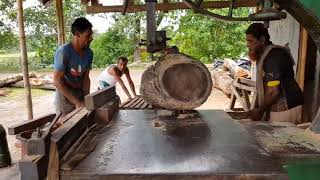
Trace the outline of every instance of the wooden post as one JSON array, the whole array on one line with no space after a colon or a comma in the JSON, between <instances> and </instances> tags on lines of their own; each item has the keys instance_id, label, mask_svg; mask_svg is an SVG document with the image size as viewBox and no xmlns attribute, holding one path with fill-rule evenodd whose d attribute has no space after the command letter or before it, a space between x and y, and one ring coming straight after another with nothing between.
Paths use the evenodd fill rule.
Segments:
<instances>
[{"instance_id":1,"label":"wooden post","mask_svg":"<svg viewBox=\"0 0 320 180\"><path fill-rule=\"evenodd\" d=\"M299 85L302 90L304 89L305 71L306 58L307 54L308 37L308 33L306 29L301 26L300 37L299 53L299 57L297 69L296 80L297 81Z\"/></svg>"},{"instance_id":2,"label":"wooden post","mask_svg":"<svg viewBox=\"0 0 320 180\"><path fill-rule=\"evenodd\" d=\"M58 37L58 46L60 46L64 44L65 42L65 38L64 23L63 6L62 0L56 0L56 13L57 21Z\"/></svg>"},{"instance_id":3,"label":"wooden post","mask_svg":"<svg viewBox=\"0 0 320 180\"><path fill-rule=\"evenodd\" d=\"M27 52L26 47L26 41L24 27L23 7L22 0L17 0L17 5L18 23L19 31L20 47L22 64L23 76L24 81L24 85L26 96L27 103L28 117L29 120L33 119L33 114L32 103L30 86L28 68Z\"/></svg>"}]
</instances>

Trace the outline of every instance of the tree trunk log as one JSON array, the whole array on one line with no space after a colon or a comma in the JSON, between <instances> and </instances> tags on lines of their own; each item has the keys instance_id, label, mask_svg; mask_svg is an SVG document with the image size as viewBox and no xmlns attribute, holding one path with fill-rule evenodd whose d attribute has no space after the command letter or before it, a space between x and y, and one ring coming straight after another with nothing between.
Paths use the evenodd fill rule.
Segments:
<instances>
[{"instance_id":1,"label":"tree trunk log","mask_svg":"<svg viewBox=\"0 0 320 180\"><path fill-rule=\"evenodd\" d=\"M16 82L23 80L23 74L21 73L19 74L17 74L11 75L3 79L0 79L0 88L3 87L7 86ZM29 73L29 77L35 77L37 76L33 73Z\"/></svg>"},{"instance_id":2,"label":"tree trunk log","mask_svg":"<svg viewBox=\"0 0 320 180\"><path fill-rule=\"evenodd\" d=\"M227 73L227 72L221 69L216 69L212 72L212 76L213 86L218 89L219 89L225 94L229 97L231 96L231 87L233 80Z\"/></svg>"},{"instance_id":3,"label":"tree trunk log","mask_svg":"<svg viewBox=\"0 0 320 180\"><path fill-rule=\"evenodd\" d=\"M206 101L212 90L212 81L210 75L210 73L205 65L198 61L190 57L183 54L167 54L159 60L156 64L151 66L143 73L141 81L140 93L146 101L156 107L159 107L167 109L186 110L190 110L200 106Z\"/></svg>"},{"instance_id":4,"label":"tree trunk log","mask_svg":"<svg viewBox=\"0 0 320 180\"><path fill-rule=\"evenodd\" d=\"M244 69L236 64L237 63L230 59L226 59L224 60L223 69L227 71L229 70L233 78L235 79L239 77L241 77L245 78L249 77L250 72L248 70Z\"/></svg>"}]
</instances>

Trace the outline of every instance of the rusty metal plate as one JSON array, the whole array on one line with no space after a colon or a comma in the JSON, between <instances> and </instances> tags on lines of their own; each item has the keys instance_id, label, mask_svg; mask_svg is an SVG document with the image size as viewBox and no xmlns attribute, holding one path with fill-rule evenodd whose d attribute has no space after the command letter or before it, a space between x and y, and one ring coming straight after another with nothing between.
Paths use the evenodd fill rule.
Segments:
<instances>
[{"instance_id":1,"label":"rusty metal plate","mask_svg":"<svg viewBox=\"0 0 320 180\"><path fill-rule=\"evenodd\" d=\"M287 179L286 175L283 171L280 163L259 147L255 140L240 123L230 118L224 111L218 110L201 110L198 117L188 120L158 119L156 110L121 110L109 126L99 131L99 142L95 150L87 157L75 168L71 171L61 171L61 179L102 179L106 178L117 179L211 179L240 179Z\"/></svg>"}]
</instances>

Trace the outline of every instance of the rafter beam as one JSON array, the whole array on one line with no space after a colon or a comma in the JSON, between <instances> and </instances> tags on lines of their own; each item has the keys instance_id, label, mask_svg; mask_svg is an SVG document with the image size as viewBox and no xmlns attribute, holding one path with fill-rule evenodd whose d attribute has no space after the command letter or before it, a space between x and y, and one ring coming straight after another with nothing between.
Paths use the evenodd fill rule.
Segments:
<instances>
[{"instance_id":1,"label":"rafter beam","mask_svg":"<svg viewBox=\"0 0 320 180\"><path fill-rule=\"evenodd\" d=\"M118 12L122 12L125 6L121 5L119 6L87 6L86 10L88 14L89 13L103 13ZM181 2L176 2L178 3L162 3L156 4L156 8L155 6L156 11L165 11L183 9L191 9L185 3ZM213 1L209 2L203 2L201 7L208 9L221 8L226 8L230 5L229 1ZM256 4L256 0L237 0L234 7L256 7L257 3ZM127 13L132 13L137 12L146 11L146 5L132 5L134 6L129 6L127 9Z\"/></svg>"}]
</instances>

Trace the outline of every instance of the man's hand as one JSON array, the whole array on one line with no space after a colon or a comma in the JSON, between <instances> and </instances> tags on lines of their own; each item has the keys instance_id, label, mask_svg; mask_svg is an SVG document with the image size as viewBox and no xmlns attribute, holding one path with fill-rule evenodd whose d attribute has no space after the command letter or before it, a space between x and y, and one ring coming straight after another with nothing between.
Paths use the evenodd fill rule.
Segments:
<instances>
[{"instance_id":1,"label":"man's hand","mask_svg":"<svg viewBox=\"0 0 320 180\"><path fill-rule=\"evenodd\" d=\"M76 107L77 109L85 106L84 101L79 101L76 105Z\"/></svg>"},{"instance_id":2,"label":"man's hand","mask_svg":"<svg viewBox=\"0 0 320 180\"><path fill-rule=\"evenodd\" d=\"M263 110L259 108L256 108L250 111L249 112L249 118L253 120L254 121L260 121L262 117L264 112Z\"/></svg>"}]
</instances>

